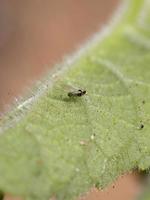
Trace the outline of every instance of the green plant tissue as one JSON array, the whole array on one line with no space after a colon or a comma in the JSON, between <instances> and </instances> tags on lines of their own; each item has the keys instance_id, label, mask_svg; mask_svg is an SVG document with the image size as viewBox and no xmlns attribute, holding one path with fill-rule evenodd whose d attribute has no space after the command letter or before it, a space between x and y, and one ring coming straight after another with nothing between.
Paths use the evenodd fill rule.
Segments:
<instances>
[{"instance_id":1,"label":"green plant tissue","mask_svg":"<svg viewBox=\"0 0 150 200\"><path fill-rule=\"evenodd\" d=\"M127 0L122 2L123 5L118 12L113 22L105 30L103 34L99 33L84 47L72 57L68 57L65 62L56 68L57 69L45 78L31 94L19 103L7 114L1 118L0 127L0 190L15 195L21 196L25 199L36 200L47 200L54 196L59 200L71 200L88 191L90 187L96 186L102 188L115 180L118 176L135 168L142 170L150 168L150 0ZM86 94L81 96L68 97L68 92L76 91L82 89L86 90Z\"/></svg>"}]
</instances>

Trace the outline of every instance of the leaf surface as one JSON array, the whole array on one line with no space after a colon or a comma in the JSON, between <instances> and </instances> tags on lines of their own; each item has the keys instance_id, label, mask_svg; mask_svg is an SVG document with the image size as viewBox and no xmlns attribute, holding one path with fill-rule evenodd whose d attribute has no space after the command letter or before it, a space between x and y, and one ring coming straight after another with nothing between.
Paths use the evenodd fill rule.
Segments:
<instances>
[{"instance_id":1,"label":"leaf surface","mask_svg":"<svg viewBox=\"0 0 150 200\"><path fill-rule=\"evenodd\" d=\"M150 28L150 0L131 0L126 2L126 8L123 15L117 15L121 19L115 28L110 28L107 35L101 40L101 35L97 40L90 43L89 47L84 49L82 53L74 59L68 59L61 69L57 69L55 73L49 75L46 80L38 86L33 95L31 95L14 108L12 112L7 115L1 120L0 151L0 190L22 196L26 199L48 200L50 197L54 196L58 199L70 200L85 192L92 186L100 187L104 187L114 180L121 174L129 171L135 168L146 169L150 167L150 141L149 137L150 131ZM80 97L76 97L72 98L67 95L70 91L69 86L86 90L87 94Z\"/></svg>"}]
</instances>

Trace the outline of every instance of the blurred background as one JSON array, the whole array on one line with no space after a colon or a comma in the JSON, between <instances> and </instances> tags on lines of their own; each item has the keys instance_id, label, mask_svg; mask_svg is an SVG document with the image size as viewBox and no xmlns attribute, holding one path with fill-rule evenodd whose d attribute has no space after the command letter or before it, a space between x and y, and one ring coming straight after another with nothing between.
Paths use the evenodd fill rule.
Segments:
<instances>
[{"instance_id":1,"label":"blurred background","mask_svg":"<svg viewBox=\"0 0 150 200\"><path fill-rule=\"evenodd\" d=\"M111 18L112 14L115 10L120 2L119 0L41 0L0 0L0 112L7 110L8 105L12 103L17 96L21 95L27 88L32 86L35 81L39 79L56 63L61 61L64 56L75 51L77 49L95 33L101 29ZM94 189L85 197L81 200L121 200L133 200L139 191L140 189L140 182L137 175L130 174L122 177L114 184L104 191L99 192ZM7 195L4 199L16 199Z\"/></svg>"},{"instance_id":2,"label":"blurred background","mask_svg":"<svg viewBox=\"0 0 150 200\"><path fill-rule=\"evenodd\" d=\"M38 79L57 62L60 62L64 55L73 52L94 33L102 28L111 16L120 1L118 0L52 0L0 0L0 111L4 110L14 97L23 92L25 88L33 84L34 81Z\"/></svg>"}]
</instances>

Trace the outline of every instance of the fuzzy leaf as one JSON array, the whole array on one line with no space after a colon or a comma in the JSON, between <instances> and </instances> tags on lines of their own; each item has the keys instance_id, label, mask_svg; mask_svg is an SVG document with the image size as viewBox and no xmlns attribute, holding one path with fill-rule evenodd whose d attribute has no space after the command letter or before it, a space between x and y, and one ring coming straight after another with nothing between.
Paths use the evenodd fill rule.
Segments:
<instances>
[{"instance_id":1,"label":"fuzzy leaf","mask_svg":"<svg viewBox=\"0 0 150 200\"><path fill-rule=\"evenodd\" d=\"M116 18L121 18L118 23L109 29L105 37L98 35L96 41L94 40L80 53L72 59L68 58L64 65L57 69L55 73L51 73L26 100L22 101L7 115L1 121L0 150L0 190L22 196L26 199L47 200L53 196L61 200L69 200L74 199L94 185L98 187L104 187L114 180L118 176L123 173L138 167L143 170L150 167L150 141L149 137L150 131L150 28L150 0L129 0L124 3L124 7L119 13L123 13L116 16ZM80 97L68 97L67 93L71 91L70 86L86 90L87 94Z\"/></svg>"}]
</instances>

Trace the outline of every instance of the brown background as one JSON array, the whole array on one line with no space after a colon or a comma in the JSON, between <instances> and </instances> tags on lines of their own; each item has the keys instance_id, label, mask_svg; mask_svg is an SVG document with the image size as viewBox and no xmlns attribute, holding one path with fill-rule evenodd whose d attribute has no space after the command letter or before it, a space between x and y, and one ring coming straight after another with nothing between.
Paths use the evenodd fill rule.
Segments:
<instances>
[{"instance_id":1,"label":"brown background","mask_svg":"<svg viewBox=\"0 0 150 200\"><path fill-rule=\"evenodd\" d=\"M16 96L24 91L24 88L31 85L33 81L42 76L48 69L52 67L54 63L59 62L63 56L75 50L94 33L100 29L112 14L112 12L117 6L119 0L45 0L0 0L0 111Z\"/></svg>"},{"instance_id":2,"label":"brown background","mask_svg":"<svg viewBox=\"0 0 150 200\"><path fill-rule=\"evenodd\" d=\"M94 33L100 29L111 17L113 12L118 5L119 0L49 0L0 0L0 112L6 110L8 105L28 87L29 87L52 67L54 63L59 62L63 56L75 50ZM140 182L137 175L130 175L132 174L121 177L116 183L106 189L106 190L99 192L93 189L87 196L81 199L88 200L133 200L139 191L140 189ZM12 199L9 194L5 198L5 200Z\"/></svg>"}]
</instances>

